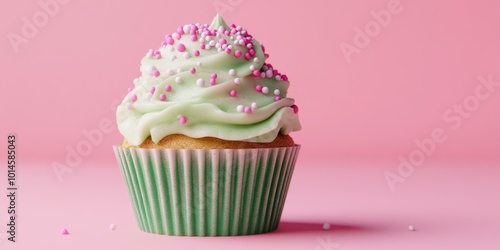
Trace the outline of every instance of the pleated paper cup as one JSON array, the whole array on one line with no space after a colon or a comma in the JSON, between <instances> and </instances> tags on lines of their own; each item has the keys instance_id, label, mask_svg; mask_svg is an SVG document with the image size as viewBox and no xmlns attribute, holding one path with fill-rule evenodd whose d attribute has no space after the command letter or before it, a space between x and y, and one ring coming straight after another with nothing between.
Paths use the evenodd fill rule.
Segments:
<instances>
[{"instance_id":1,"label":"pleated paper cup","mask_svg":"<svg viewBox=\"0 0 500 250\"><path fill-rule=\"evenodd\" d=\"M300 145L289 147L242 149L206 149L182 150L126 148L116 144L114 149L130 196L139 228L143 231L150 233L185 236L229 236L265 233L275 230L279 223L296 160L300 149Z\"/></svg>"}]
</instances>

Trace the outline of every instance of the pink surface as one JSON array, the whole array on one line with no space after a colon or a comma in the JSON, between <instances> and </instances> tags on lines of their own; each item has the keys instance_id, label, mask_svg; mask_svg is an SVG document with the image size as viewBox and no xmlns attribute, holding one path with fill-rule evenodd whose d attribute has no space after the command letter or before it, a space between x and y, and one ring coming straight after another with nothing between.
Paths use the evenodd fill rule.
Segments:
<instances>
[{"instance_id":1,"label":"pink surface","mask_svg":"<svg viewBox=\"0 0 500 250\"><path fill-rule=\"evenodd\" d=\"M5 187L6 134L17 133L19 168L19 243L11 244L2 238L1 249L87 249L97 246L111 246L125 249L148 247L155 249L223 248L229 246L245 249L491 249L499 246L500 225L498 196L500 172L500 45L500 1L449 0L297 1L232 0L196 1L127 1L26 0L0 2L0 78L3 93L0 99L0 186ZM288 75L291 82L289 95L296 98L304 131L292 135L303 146L279 230L267 235L229 238L194 238L160 237L139 232L110 146L122 140L115 127L115 107L139 72L140 60L149 48L157 47L166 33L174 31L177 26L192 22L209 23L216 12L216 5L228 22L244 26L265 46L271 55L269 62ZM85 154L71 153L85 141L88 133L103 134ZM324 232L320 225L330 221L334 230ZM5 213L6 198L2 195L0 213ZM269 33L269 25L279 26L278 33ZM58 233L66 227L71 234L63 237ZM64 166L64 172L54 172L53 166ZM107 228L112 222L118 226L115 232ZM418 229L414 232L407 231L410 224ZM14 36L23 43L13 45ZM26 22L33 23L32 30L28 30Z\"/></svg>"},{"instance_id":2,"label":"pink surface","mask_svg":"<svg viewBox=\"0 0 500 250\"><path fill-rule=\"evenodd\" d=\"M500 169L490 162L445 163L434 160L423 165L393 194L387 187L382 174L390 167L385 162L310 162L299 160L288 195L280 225L277 231L262 235L235 237L182 237L160 236L141 232L136 226L131 206L117 166L113 163L84 164L78 173L70 176L62 183L57 182L51 171L26 162L20 172L21 180L18 243L12 244L2 239L0 249L91 249L97 247L112 247L116 249L309 249L313 250L384 249L390 250L403 249L496 249L500 243L500 204L497 193L500 188ZM331 231L324 231L321 225L326 222L332 225ZM63 227L69 231L70 235L59 235ZM116 230L112 231L107 228L112 223L116 225ZM414 225L417 231L408 231L408 225Z\"/></svg>"}]
</instances>

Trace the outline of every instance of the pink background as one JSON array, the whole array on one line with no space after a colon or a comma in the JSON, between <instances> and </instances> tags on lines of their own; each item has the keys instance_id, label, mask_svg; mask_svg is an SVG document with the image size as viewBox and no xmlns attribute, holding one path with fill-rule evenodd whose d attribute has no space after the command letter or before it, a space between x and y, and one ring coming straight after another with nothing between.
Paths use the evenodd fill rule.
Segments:
<instances>
[{"instance_id":1,"label":"pink background","mask_svg":"<svg viewBox=\"0 0 500 250\"><path fill-rule=\"evenodd\" d=\"M474 246L474 240L459 244L466 236L481 242L499 245L488 232L500 235L499 204L490 203L488 195L500 191L500 185L493 182L500 177L500 91L493 92L457 125L442 118L456 104L472 100L480 83L477 77L492 75L493 81L500 82L500 1L445 0L303 1L226 0L204 1L89 1L65 0L37 33L15 49L9 41L9 33L21 34L24 17L31 19L43 10L38 1L0 2L0 79L3 91L0 100L0 134L14 133L18 134L19 160L26 163L23 183L25 192L25 231L30 220L35 221L37 230L46 232L45 225L56 231L71 224L73 228L85 228L80 224L85 220L71 220L90 207L93 196L84 196L84 205L77 200L66 203L59 197L81 196L83 186L99 177L100 171L112 181L96 180L96 191L117 188L108 194L118 199L110 207L120 204L127 208L122 216L129 227L121 233L148 238L135 229L129 203L115 163L111 145L123 140L116 129L114 108L139 72L140 60L149 48L157 47L166 33L172 32L180 25L194 22L209 23L215 14L215 5L223 3L230 7L222 13L227 22L241 25L265 45L271 56L269 62L288 75L291 82L289 93L299 105L303 130L292 135L303 146L294 181L284 215L290 221L306 221L302 224L287 223L279 236L263 236L260 247L297 235L310 235L311 242L296 245L301 249L318 249L315 244L316 226L327 220L352 226L337 227L346 237L337 239L341 249L367 249L349 245L350 240L375 238L365 247L372 249L410 249L411 245L431 249L442 249L432 235L438 230L456 241L454 247ZM388 189L384 177L386 171L398 172L399 156L407 158L419 149L414 141L428 139L435 128L442 128L446 137L404 183L399 183L396 196ZM92 149L60 183L51 168L54 162L66 163L67 148L73 148L86 139L81 130L97 130L102 121L112 121L112 127ZM418 240L401 239L401 244L380 245L376 234L352 228L369 220L374 229L381 223L380 239L400 238L408 224L402 217L423 210L420 219L435 231L420 231ZM347 58L341 51L341 44L355 45L356 27L364 29L376 20L371 13L389 10L399 3L388 24L371 37L356 53ZM373 201L381 213L359 215L367 199ZM57 235L42 237L33 229L25 234L45 243L60 240ZM72 209L64 219L49 209L49 204ZM487 228L476 236L468 231L451 234L454 228ZM447 217L438 225L431 224L451 210L455 210L456 216ZM310 186L323 176L332 176L316 189ZM82 239L72 234L65 246L72 246ZM114 213L95 211L92 218L104 218ZM44 203L47 214L28 208ZM50 197L39 201L36 185ZM91 237L92 231L85 237L111 242L118 239ZM399 221L385 224L383 219L392 217ZM436 204L441 206L420 209L423 204ZM303 200L319 206L301 206ZM0 148L6 148L5 139L0 139ZM461 225L453 221L458 218L465 219ZM457 189L442 190L448 184ZM5 163L5 154L1 153L0 160ZM457 211L465 202L467 209ZM51 221L43 220L49 216L56 217ZM199 239L189 243L194 247ZM443 202L442 195L451 199ZM373 197L381 197L382 204Z\"/></svg>"}]
</instances>

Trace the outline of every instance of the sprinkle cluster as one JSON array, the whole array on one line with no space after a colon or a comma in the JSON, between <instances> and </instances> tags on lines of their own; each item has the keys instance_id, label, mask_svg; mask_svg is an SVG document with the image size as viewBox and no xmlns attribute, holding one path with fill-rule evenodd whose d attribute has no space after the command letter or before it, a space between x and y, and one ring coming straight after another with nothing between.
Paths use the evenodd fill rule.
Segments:
<instances>
[{"instance_id":1,"label":"sprinkle cluster","mask_svg":"<svg viewBox=\"0 0 500 250\"><path fill-rule=\"evenodd\" d=\"M263 63L261 67L257 68L259 61L253 38L247 31L240 26L233 24L226 29L227 26L221 26L216 29L210 29L208 24L188 24L178 27L175 32L166 35L165 40L161 42L159 49L151 49L146 53L146 58L154 60L164 60L177 61L179 52L184 59L196 58L202 55L206 51L217 50L217 53L225 53L239 60L245 60L254 63L249 66L250 73L256 78L273 78L277 81L287 81L288 77L284 74L282 74L269 63ZM154 101L152 98L156 92L161 91L157 96L157 101L168 102L168 93L172 91L176 86L166 85L164 89L158 89L154 85L145 96L146 100ZM153 65L145 66L145 72L153 78L159 77L162 75L171 76L182 73L182 69L168 69L162 72ZM209 80L202 77L196 78L194 84L202 88L216 85L218 76L215 72L210 74ZM284 97L279 89L270 89L259 84L255 88L256 91L264 95L274 95L274 100L279 101ZM228 95L233 98L239 97L236 87L242 83L242 80L238 77L235 69L229 69L228 74L234 77L233 81L235 85L235 89L229 90ZM236 111L242 113L250 114L258 109L258 103L252 102L250 106L236 105ZM129 101L126 105L127 109L132 109L135 102L141 97L135 93L129 96ZM181 38L187 37L190 42L199 44L199 49L189 51L186 45L192 48L190 44L184 44ZM180 113L177 118L180 124L187 124L187 118ZM181 75L175 77L175 83L182 84L186 81ZM198 71L197 67L191 67L187 71L192 75L196 75ZM266 60L269 56L265 51L265 47L261 44L260 46ZM142 80L139 78L133 81L136 86ZM295 113L299 112L297 106L293 105L292 107ZM199 67L203 64L197 60L196 65ZM173 52L178 53L168 53L168 51Z\"/></svg>"}]
</instances>

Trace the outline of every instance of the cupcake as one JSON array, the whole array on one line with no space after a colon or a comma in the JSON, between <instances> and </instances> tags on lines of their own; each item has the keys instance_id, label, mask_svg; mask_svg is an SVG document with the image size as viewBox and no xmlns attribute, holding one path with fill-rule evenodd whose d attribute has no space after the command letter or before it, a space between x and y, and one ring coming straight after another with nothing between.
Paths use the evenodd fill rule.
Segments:
<instances>
[{"instance_id":1,"label":"cupcake","mask_svg":"<svg viewBox=\"0 0 500 250\"><path fill-rule=\"evenodd\" d=\"M167 34L158 49L149 50L141 62L141 76L134 80L134 85L117 109L117 122L120 133L125 137L122 144L113 146L132 203L138 225L142 231L159 234L190 236L223 236L256 234L274 231L278 226L300 146L288 134L301 129L298 117L298 109L293 100L286 95L289 84L287 77L266 61L269 56L262 45L253 38L244 28L234 25L228 26L218 14L211 24L189 24L179 27L171 34Z\"/></svg>"}]
</instances>

